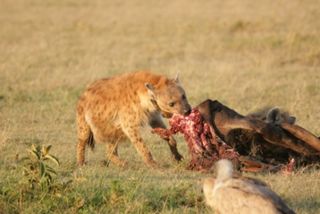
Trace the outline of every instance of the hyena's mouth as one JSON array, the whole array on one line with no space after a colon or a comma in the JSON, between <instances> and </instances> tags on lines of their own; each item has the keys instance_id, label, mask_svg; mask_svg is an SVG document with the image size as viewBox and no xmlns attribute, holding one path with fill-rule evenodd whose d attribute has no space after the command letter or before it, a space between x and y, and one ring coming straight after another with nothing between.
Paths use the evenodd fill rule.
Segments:
<instances>
[{"instance_id":1,"label":"hyena's mouth","mask_svg":"<svg viewBox=\"0 0 320 214\"><path fill-rule=\"evenodd\" d=\"M166 118L171 118L173 115L174 114L166 111L164 111L160 109L161 115Z\"/></svg>"}]
</instances>

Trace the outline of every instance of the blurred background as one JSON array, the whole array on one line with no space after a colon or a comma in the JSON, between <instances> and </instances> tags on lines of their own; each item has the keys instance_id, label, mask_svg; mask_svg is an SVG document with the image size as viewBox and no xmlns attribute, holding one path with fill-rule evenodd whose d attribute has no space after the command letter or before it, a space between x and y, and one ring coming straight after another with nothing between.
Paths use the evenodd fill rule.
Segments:
<instances>
[{"instance_id":1,"label":"blurred background","mask_svg":"<svg viewBox=\"0 0 320 214\"><path fill-rule=\"evenodd\" d=\"M173 77L178 71L192 105L196 105L207 98L216 99L241 113L245 114L265 106L279 106L289 111L298 118L298 123L320 136L319 122L320 118L320 2L315 0L298 1L253 1L247 0L211 1L207 0L195 1L139 1L67 0L63 1L47 0L21 0L17 1L1 0L0 15L0 114L2 135L12 140L24 136L53 139L62 137L69 143L73 143L75 139L74 125L75 107L78 97L87 84L96 79L121 73L139 70L149 70Z\"/></svg>"}]
</instances>

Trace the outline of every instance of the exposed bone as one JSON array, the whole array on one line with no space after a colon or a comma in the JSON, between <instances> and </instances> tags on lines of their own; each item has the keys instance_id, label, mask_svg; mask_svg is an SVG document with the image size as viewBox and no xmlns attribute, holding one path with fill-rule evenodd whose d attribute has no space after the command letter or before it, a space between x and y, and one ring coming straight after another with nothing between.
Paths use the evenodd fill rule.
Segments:
<instances>
[{"instance_id":1,"label":"exposed bone","mask_svg":"<svg viewBox=\"0 0 320 214\"><path fill-rule=\"evenodd\" d=\"M281 127L286 130L292 134L296 137L302 140L313 148L319 152L320 152L320 139L318 138L313 134L301 127L297 125L287 123L283 123L282 122Z\"/></svg>"}]
</instances>

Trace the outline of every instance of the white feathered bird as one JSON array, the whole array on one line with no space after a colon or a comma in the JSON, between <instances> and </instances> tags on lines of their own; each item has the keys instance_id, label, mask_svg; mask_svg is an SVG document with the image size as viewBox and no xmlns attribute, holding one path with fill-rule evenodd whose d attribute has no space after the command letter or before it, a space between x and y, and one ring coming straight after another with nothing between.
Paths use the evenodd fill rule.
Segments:
<instances>
[{"instance_id":1,"label":"white feathered bird","mask_svg":"<svg viewBox=\"0 0 320 214\"><path fill-rule=\"evenodd\" d=\"M217 173L217 179L209 178L204 181L203 189L207 204L220 214L294 214L295 212L288 207L283 200L264 183L256 179L241 177L237 178L233 177L233 166L230 160L221 160L216 163Z\"/></svg>"}]
</instances>

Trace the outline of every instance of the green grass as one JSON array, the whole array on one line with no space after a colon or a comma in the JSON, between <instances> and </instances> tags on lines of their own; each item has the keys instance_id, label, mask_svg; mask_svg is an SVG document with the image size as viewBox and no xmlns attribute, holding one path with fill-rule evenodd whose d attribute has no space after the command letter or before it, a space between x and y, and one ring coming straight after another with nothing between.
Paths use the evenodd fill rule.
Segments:
<instances>
[{"instance_id":1,"label":"green grass","mask_svg":"<svg viewBox=\"0 0 320 214\"><path fill-rule=\"evenodd\" d=\"M130 163L128 169L120 169L111 164L108 168L100 163L105 157L104 145L98 145L95 152L87 151L88 165L78 170L75 163L76 134L75 125L75 107L77 99L86 85L95 79L130 71L148 69L171 76L180 71L181 80L186 90L191 104L195 105L208 98L216 99L244 114L267 105L276 105L288 110L298 118L297 123L319 136L320 104L320 3L314 0L300 1L238 1L188 1L176 0L168 2L162 1L100 1L68 0L62 1L44 0L0 0L0 158L0 213L198 213L211 213L210 209L204 205L200 179L211 175L188 171L184 169L188 161L188 151L183 139L179 137L179 149L186 159L179 166L170 159L168 146L146 129L144 133L147 145L164 170L158 171L147 168L130 143L124 142L120 147L120 155ZM52 153L60 159L58 180L73 180L71 185L55 193L37 192L28 195L21 192L24 187L21 166L15 162L18 153L21 158L32 143L52 145ZM251 175L263 179L276 191L299 213L320 213L319 170L310 170L305 172L301 170L292 176L286 177L276 174Z\"/></svg>"}]
</instances>

